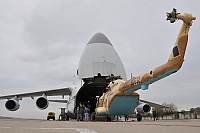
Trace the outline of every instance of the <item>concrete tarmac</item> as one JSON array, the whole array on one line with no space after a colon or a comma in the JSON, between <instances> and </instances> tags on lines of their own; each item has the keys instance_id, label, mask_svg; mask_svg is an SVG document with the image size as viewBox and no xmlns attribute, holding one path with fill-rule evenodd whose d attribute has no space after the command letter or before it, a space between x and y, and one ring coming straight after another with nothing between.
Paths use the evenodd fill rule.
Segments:
<instances>
[{"instance_id":1,"label":"concrete tarmac","mask_svg":"<svg viewBox=\"0 0 200 133\"><path fill-rule=\"evenodd\" d=\"M131 122L79 122L72 120L74 121L53 121L39 120L17 119L0 119L0 133L56 133L89 133L200 133L200 119L192 120L169 120L149 121L145 120L141 122L135 122L137 121Z\"/></svg>"}]
</instances>

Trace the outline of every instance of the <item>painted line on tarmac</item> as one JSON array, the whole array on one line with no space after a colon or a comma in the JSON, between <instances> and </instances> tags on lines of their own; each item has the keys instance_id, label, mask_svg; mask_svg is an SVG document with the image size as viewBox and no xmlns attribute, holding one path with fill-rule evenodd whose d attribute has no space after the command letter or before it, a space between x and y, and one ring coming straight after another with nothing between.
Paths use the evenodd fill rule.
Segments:
<instances>
[{"instance_id":1,"label":"painted line on tarmac","mask_svg":"<svg viewBox=\"0 0 200 133\"><path fill-rule=\"evenodd\" d=\"M0 129L7 129L11 127L9 127L0 127Z\"/></svg>"},{"instance_id":2,"label":"painted line on tarmac","mask_svg":"<svg viewBox=\"0 0 200 133\"><path fill-rule=\"evenodd\" d=\"M80 133L99 133L97 132L87 128L38 128L28 127L24 127L24 129L28 129L37 130L75 130Z\"/></svg>"}]
</instances>

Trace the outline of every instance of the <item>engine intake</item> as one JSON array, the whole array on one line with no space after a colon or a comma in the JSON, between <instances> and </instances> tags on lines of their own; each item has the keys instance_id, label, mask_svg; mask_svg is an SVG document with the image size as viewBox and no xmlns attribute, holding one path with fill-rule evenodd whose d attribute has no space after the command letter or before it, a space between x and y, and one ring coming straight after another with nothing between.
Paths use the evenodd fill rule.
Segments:
<instances>
[{"instance_id":1,"label":"engine intake","mask_svg":"<svg viewBox=\"0 0 200 133\"><path fill-rule=\"evenodd\" d=\"M48 99L44 97L39 97L36 102L37 107L42 110L46 109L48 107L49 103Z\"/></svg>"},{"instance_id":2,"label":"engine intake","mask_svg":"<svg viewBox=\"0 0 200 133\"><path fill-rule=\"evenodd\" d=\"M18 101L14 99L10 99L12 100L8 100L5 104L6 109L10 111L15 111L19 109L20 105Z\"/></svg>"},{"instance_id":3,"label":"engine intake","mask_svg":"<svg viewBox=\"0 0 200 133\"><path fill-rule=\"evenodd\" d=\"M137 112L141 114L146 113L147 113L151 110L151 106L150 105L145 103L143 103L139 104L136 108Z\"/></svg>"}]
</instances>

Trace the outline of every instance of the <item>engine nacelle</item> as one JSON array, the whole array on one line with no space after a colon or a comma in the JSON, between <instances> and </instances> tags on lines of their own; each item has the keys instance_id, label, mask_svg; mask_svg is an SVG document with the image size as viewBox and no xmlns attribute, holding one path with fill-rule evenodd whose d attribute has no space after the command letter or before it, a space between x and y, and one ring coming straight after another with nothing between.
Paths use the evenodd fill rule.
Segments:
<instances>
[{"instance_id":1,"label":"engine nacelle","mask_svg":"<svg viewBox=\"0 0 200 133\"><path fill-rule=\"evenodd\" d=\"M140 114L148 113L151 109L151 106L150 105L145 103L143 103L139 104L136 108L137 112Z\"/></svg>"},{"instance_id":2,"label":"engine nacelle","mask_svg":"<svg viewBox=\"0 0 200 133\"><path fill-rule=\"evenodd\" d=\"M49 102L47 98L43 97L40 97L36 100L36 104L39 109L43 110L47 108L49 104Z\"/></svg>"},{"instance_id":3,"label":"engine nacelle","mask_svg":"<svg viewBox=\"0 0 200 133\"><path fill-rule=\"evenodd\" d=\"M8 100L5 104L6 109L10 111L14 111L18 110L20 106L19 101L18 101L14 99L9 99L11 100Z\"/></svg>"}]
</instances>

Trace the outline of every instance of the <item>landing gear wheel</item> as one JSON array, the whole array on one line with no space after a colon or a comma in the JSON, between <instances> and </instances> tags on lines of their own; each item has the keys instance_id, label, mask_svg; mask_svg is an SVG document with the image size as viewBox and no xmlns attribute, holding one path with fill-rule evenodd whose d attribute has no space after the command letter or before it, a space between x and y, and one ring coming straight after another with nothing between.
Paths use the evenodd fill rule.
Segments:
<instances>
[{"instance_id":1,"label":"landing gear wheel","mask_svg":"<svg viewBox=\"0 0 200 133\"><path fill-rule=\"evenodd\" d=\"M109 116L107 116L107 122L111 122L111 117Z\"/></svg>"},{"instance_id":2,"label":"landing gear wheel","mask_svg":"<svg viewBox=\"0 0 200 133\"><path fill-rule=\"evenodd\" d=\"M64 120L69 121L69 117L70 116L66 115L66 119Z\"/></svg>"},{"instance_id":3,"label":"landing gear wheel","mask_svg":"<svg viewBox=\"0 0 200 133\"><path fill-rule=\"evenodd\" d=\"M91 116L91 120L94 121L96 120L95 115L97 113L93 112Z\"/></svg>"},{"instance_id":4,"label":"landing gear wheel","mask_svg":"<svg viewBox=\"0 0 200 133\"><path fill-rule=\"evenodd\" d=\"M137 116L137 121L140 122L142 121L142 115L140 114L135 115Z\"/></svg>"}]
</instances>

